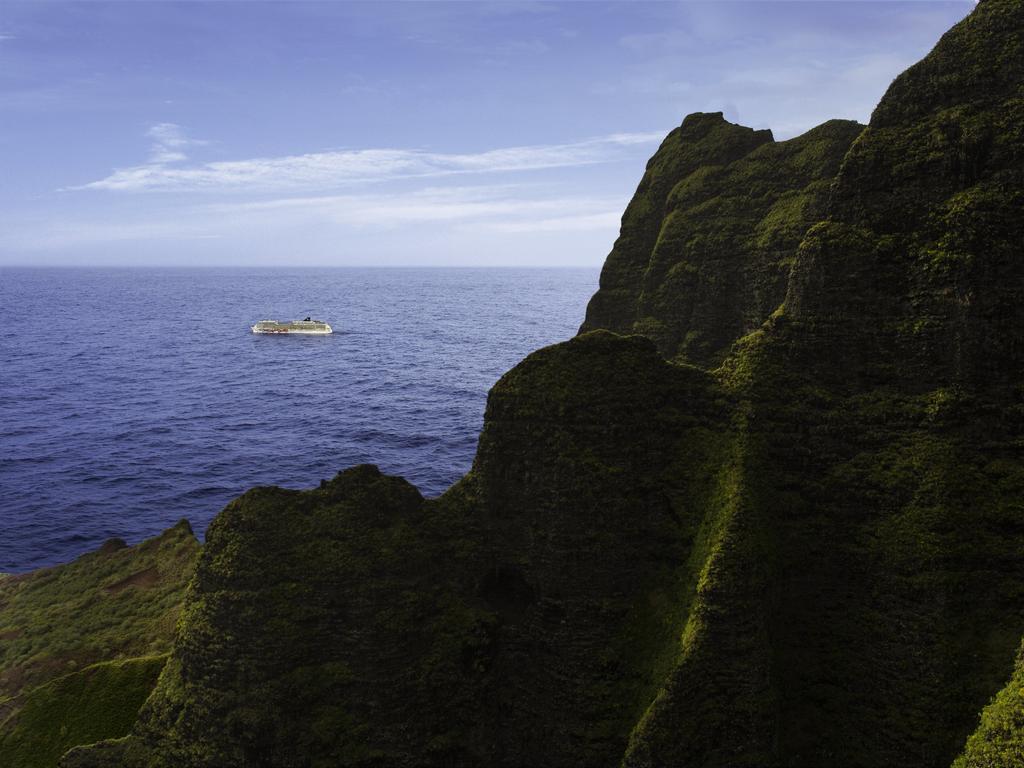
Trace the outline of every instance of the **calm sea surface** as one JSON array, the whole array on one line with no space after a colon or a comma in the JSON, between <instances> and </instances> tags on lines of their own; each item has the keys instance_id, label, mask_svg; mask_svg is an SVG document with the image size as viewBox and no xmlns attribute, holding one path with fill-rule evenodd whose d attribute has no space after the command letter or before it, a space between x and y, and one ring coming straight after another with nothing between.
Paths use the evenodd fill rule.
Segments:
<instances>
[{"instance_id":1,"label":"calm sea surface","mask_svg":"<svg viewBox=\"0 0 1024 768\"><path fill-rule=\"evenodd\" d=\"M44 270L2 269L0 277L0 572L17 572L72 559L116 535L135 543L187 517L199 533L228 501L254 485L311 486L349 466L367 461L407 478L429 496L439 494L471 467L488 389L528 352L574 335L597 283L598 270L379 269L287 270L234 269ZM308 315L331 322L336 333L325 337L253 336L248 326L263 318L292 319Z\"/></svg>"}]
</instances>

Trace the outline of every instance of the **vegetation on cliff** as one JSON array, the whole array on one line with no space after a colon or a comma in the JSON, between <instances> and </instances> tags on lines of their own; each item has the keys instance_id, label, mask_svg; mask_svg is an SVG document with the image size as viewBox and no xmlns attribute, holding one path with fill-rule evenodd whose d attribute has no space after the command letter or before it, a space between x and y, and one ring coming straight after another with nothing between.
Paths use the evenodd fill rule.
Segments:
<instances>
[{"instance_id":1,"label":"vegetation on cliff","mask_svg":"<svg viewBox=\"0 0 1024 768\"><path fill-rule=\"evenodd\" d=\"M847 151L864 127L853 121L831 121L789 141L774 143L770 131L756 131L726 122L721 113L691 115L666 140L651 162L623 219L622 232L603 268L600 289L591 300L581 331L603 328L622 333L639 333L653 339L664 357L708 366L720 361L736 339L757 329L782 302L797 249L808 227L823 217L829 188Z\"/></svg>"},{"instance_id":2,"label":"vegetation on cliff","mask_svg":"<svg viewBox=\"0 0 1024 768\"><path fill-rule=\"evenodd\" d=\"M1024 646L1018 656L1013 678L1006 687L1002 689L982 714L980 727L968 740L965 751L954 764L953 768L988 768L992 766L1007 766L1024 765Z\"/></svg>"},{"instance_id":3,"label":"vegetation on cliff","mask_svg":"<svg viewBox=\"0 0 1024 768\"><path fill-rule=\"evenodd\" d=\"M1024 2L986 0L922 62L895 81L866 128L836 121L783 144L712 115L691 116L659 148L629 208L580 337L532 354L493 387L473 471L440 498L426 501L406 482L360 466L309 492L256 488L229 505L211 526L168 664L128 738L68 753L64 765L174 766L499 765L891 766L1018 765L1022 708L1013 658L1024 634L1024 258L1024 121Z\"/></svg>"},{"instance_id":4,"label":"vegetation on cliff","mask_svg":"<svg viewBox=\"0 0 1024 768\"><path fill-rule=\"evenodd\" d=\"M1022 218L1024 144L1019 130L1024 4L990 0L942 40L930 56L897 80L844 160L823 221L809 229L796 254L784 302L761 329L739 340L716 376L739 399L747 430L738 519L745 551L718 574L707 620L632 738L626 765L697 764L949 765L978 721L976 714L1009 675L1024 625L1022 416Z\"/></svg>"},{"instance_id":5,"label":"vegetation on cliff","mask_svg":"<svg viewBox=\"0 0 1024 768\"><path fill-rule=\"evenodd\" d=\"M166 655L102 662L58 678L35 688L25 694L17 714L9 719L0 730L0 759L3 765L21 768L54 768L63 754L76 745L93 743L105 739L125 736L132 726L144 701L148 698L166 661Z\"/></svg>"},{"instance_id":6,"label":"vegetation on cliff","mask_svg":"<svg viewBox=\"0 0 1024 768\"><path fill-rule=\"evenodd\" d=\"M124 735L152 686L170 647L185 591L199 555L200 545L184 520L161 535L131 547L116 539L68 564L15 576L0 576L0 765L54 765L63 750L77 743Z\"/></svg>"}]
</instances>

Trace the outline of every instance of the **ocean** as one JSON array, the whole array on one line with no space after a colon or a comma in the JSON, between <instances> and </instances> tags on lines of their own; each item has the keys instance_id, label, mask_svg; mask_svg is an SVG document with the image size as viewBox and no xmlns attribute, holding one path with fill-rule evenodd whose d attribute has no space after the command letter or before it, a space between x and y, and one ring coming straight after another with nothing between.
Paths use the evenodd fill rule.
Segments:
<instances>
[{"instance_id":1,"label":"ocean","mask_svg":"<svg viewBox=\"0 0 1024 768\"><path fill-rule=\"evenodd\" d=\"M471 467L488 391L502 374L533 350L574 336L597 284L598 269L7 269L0 273L0 572L20 572L73 559L115 535L134 543L187 518L199 534L226 503L254 485L308 488L354 464L372 463L415 484L427 496L437 496ZM308 315L331 323L336 332L329 336L257 336L248 327L262 318L300 319Z\"/></svg>"}]
</instances>

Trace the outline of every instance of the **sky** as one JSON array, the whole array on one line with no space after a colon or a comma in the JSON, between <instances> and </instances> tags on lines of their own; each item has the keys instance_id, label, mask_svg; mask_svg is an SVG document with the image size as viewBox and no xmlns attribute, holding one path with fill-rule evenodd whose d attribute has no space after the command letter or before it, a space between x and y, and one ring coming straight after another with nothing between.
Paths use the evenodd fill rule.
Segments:
<instances>
[{"instance_id":1,"label":"sky","mask_svg":"<svg viewBox=\"0 0 1024 768\"><path fill-rule=\"evenodd\" d=\"M973 9L974 0L871 2L360 2L0 2L0 265L267 266L600 266L612 245L625 207L660 140L692 111L722 111L728 119L789 139L833 117L865 121L893 78L928 52L943 33Z\"/></svg>"}]
</instances>

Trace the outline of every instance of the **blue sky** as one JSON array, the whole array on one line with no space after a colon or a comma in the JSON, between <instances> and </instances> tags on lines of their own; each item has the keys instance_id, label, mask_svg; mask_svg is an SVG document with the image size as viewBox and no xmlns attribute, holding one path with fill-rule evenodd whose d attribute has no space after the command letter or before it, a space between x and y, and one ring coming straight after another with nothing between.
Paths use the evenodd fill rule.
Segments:
<instances>
[{"instance_id":1,"label":"blue sky","mask_svg":"<svg viewBox=\"0 0 1024 768\"><path fill-rule=\"evenodd\" d=\"M724 111L728 119L790 138L834 116L865 121L894 76L928 52L943 32L971 11L975 2L768 2L302 3L0 2L0 265L456 265L599 266L615 238L619 218L659 140L691 111Z\"/></svg>"}]
</instances>

